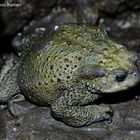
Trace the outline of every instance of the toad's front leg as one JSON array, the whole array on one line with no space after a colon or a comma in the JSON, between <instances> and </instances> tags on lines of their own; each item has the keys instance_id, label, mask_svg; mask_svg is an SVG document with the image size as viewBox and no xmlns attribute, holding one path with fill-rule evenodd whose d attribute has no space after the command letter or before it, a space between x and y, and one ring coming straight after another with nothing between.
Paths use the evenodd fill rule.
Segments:
<instances>
[{"instance_id":1,"label":"toad's front leg","mask_svg":"<svg viewBox=\"0 0 140 140\"><path fill-rule=\"evenodd\" d=\"M90 103L99 98L99 95L88 93L83 93L67 92L58 98L52 103L51 108L52 115L53 115L58 118L59 118L65 123L71 126L78 127L79 127L91 124L91 123L108 119L111 117L112 112L110 108L111 107L109 107L105 105L88 105L88 103Z\"/></svg>"},{"instance_id":2,"label":"toad's front leg","mask_svg":"<svg viewBox=\"0 0 140 140\"><path fill-rule=\"evenodd\" d=\"M20 90L17 83L17 71L19 64L19 63L17 64L10 69L2 80L1 82L0 80L0 106L1 104L5 104L7 103L15 97L13 96L15 96L20 93Z\"/></svg>"}]
</instances>

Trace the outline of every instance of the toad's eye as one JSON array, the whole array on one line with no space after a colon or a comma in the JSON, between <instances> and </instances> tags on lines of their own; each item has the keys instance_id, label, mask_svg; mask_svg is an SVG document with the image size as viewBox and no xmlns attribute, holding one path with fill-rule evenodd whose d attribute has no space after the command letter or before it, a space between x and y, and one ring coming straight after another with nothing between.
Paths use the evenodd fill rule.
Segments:
<instances>
[{"instance_id":1,"label":"toad's eye","mask_svg":"<svg viewBox=\"0 0 140 140\"><path fill-rule=\"evenodd\" d=\"M123 82L126 78L128 74L128 72L124 69L116 69L112 71L115 76L115 80L118 82Z\"/></svg>"}]
</instances>

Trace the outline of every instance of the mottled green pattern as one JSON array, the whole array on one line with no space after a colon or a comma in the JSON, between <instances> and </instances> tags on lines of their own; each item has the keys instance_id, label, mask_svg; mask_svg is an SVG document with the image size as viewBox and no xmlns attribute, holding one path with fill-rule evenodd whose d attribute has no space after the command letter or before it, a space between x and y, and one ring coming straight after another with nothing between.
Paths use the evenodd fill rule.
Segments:
<instances>
[{"instance_id":1,"label":"mottled green pattern","mask_svg":"<svg viewBox=\"0 0 140 140\"><path fill-rule=\"evenodd\" d=\"M107 36L105 32L101 30L101 28L92 26L71 24L55 26L52 33L50 37L45 32L41 35L32 35L28 36L23 39L23 48L22 57L18 71L18 84L21 90L26 97L30 100L38 104L43 105L50 105L52 115L60 119L67 124L78 127L81 126L88 125L88 124L110 118L112 112L110 108L104 105L87 105L92 103L102 95L102 93L111 93L127 89L137 84L139 80L139 75L138 70L135 64L138 58L136 53L129 51L124 47L110 40Z\"/></svg>"}]
</instances>

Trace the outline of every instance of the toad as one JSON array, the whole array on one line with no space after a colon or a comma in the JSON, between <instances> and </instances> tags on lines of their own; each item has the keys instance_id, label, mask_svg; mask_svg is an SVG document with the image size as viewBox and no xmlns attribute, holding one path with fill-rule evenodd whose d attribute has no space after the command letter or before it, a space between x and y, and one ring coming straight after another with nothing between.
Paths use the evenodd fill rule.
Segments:
<instances>
[{"instance_id":1,"label":"toad","mask_svg":"<svg viewBox=\"0 0 140 140\"><path fill-rule=\"evenodd\" d=\"M7 77L3 81L0 86L0 102L3 103L8 101L15 93L20 92L30 101L39 105L50 106L51 113L54 117L58 118L70 126L79 127L110 118L113 110L108 106L103 104L97 105L93 103L104 94L111 93L115 93L119 91L125 90L135 85L139 82L139 70L137 65L138 57L137 53L126 49L123 45L118 44L110 39L105 32L101 28L87 25L67 24L63 24L54 27L50 36L45 33L36 35L32 34L23 38L22 43L22 54L18 64L14 67Z\"/></svg>"}]
</instances>

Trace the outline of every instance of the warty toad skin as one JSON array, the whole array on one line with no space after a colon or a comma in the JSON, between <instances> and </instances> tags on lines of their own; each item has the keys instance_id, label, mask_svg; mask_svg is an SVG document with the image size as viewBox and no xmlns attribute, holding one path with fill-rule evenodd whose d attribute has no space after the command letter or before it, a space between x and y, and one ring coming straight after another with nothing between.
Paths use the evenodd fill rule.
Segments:
<instances>
[{"instance_id":1,"label":"warty toad skin","mask_svg":"<svg viewBox=\"0 0 140 140\"><path fill-rule=\"evenodd\" d=\"M108 106L103 104L99 105L92 104L95 100L102 96L102 94L113 93L120 91L125 90L135 85L139 82L139 70L137 66L138 57L136 53L128 50L123 46L116 43L109 39L104 31L99 27L95 27L86 25L68 24L62 24L64 25L55 26L52 33L49 37L45 34L35 35L30 35L24 38L23 37L22 55L21 59L19 63L16 67L16 71L17 75L14 84L17 83L17 89L21 91L27 99L37 104L45 106L49 105L51 112L53 116L58 118L70 126L79 127L91 124L91 123L104 120L105 119L110 119L112 110ZM2 97L0 95L0 100Z\"/></svg>"}]
</instances>

